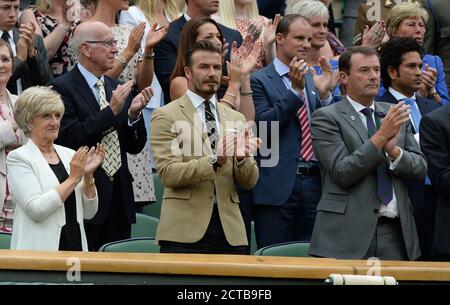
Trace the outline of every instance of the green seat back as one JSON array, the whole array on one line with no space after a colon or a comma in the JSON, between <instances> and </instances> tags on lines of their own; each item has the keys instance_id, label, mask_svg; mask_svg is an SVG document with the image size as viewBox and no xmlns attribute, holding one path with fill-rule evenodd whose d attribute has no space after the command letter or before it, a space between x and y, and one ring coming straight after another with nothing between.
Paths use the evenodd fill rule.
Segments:
<instances>
[{"instance_id":1,"label":"green seat back","mask_svg":"<svg viewBox=\"0 0 450 305\"><path fill-rule=\"evenodd\" d=\"M151 238L133 238L109 243L102 246L99 250L99 252L124 252L145 253L159 253L160 247L156 244L155 239Z\"/></svg>"},{"instance_id":2,"label":"green seat back","mask_svg":"<svg viewBox=\"0 0 450 305\"><path fill-rule=\"evenodd\" d=\"M300 257L308 257L308 253L310 244L309 242L291 242L287 243L283 243L267 246L257 250L253 255L272 256L277 256Z\"/></svg>"},{"instance_id":3,"label":"green seat back","mask_svg":"<svg viewBox=\"0 0 450 305\"><path fill-rule=\"evenodd\" d=\"M143 207L143 214L144 214L155 217L159 219L160 218L162 199L163 201L164 187L158 175L159 174L153 174L153 179L155 191L156 202L153 203Z\"/></svg>"},{"instance_id":4,"label":"green seat back","mask_svg":"<svg viewBox=\"0 0 450 305\"><path fill-rule=\"evenodd\" d=\"M10 249L10 245L11 239L12 234L8 233L0 232L0 249Z\"/></svg>"},{"instance_id":5,"label":"green seat back","mask_svg":"<svg viewBox=\"0 0 450 305\"><path fill-rule=\"evenodd\" d=\"M132 224L131 233L131 237L146 237L155 238L156 234L157 227L159 223L159 219L151 216L145 215L140 213L136 213L136 223Z\"/></svg>"}]
</instances>

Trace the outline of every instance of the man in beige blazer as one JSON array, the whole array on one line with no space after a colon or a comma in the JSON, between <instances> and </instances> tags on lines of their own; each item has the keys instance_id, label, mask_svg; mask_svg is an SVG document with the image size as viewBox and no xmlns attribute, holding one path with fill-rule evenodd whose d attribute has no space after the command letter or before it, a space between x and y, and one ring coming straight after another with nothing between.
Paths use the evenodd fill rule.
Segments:
<instances>
[{"instance_id":1,"label":"man in beige blazer","mask_svg":"<svg viewBox=\"0 0 450 305\"><path fill-rule=\"evenodd\" d=\"M152 116L150 141L159 175L165 188L160 219L156 237L163 253L197 253L246 254L248 245L244 223L239 208L239 200L234 183L238 183L245 189L251 189L257 182L259 174L255 160L251 156L261 141L249 135L248 131L242 131L246 121L243 115L218 103L215 96L220 83L222 64L221 51L208 41L201 41L193 44L186 54L186 64L185 71L188 82L188 90L184 96L155 111ZM245 138L246 146L234 145Z\"/></svg>"}]
</instances>

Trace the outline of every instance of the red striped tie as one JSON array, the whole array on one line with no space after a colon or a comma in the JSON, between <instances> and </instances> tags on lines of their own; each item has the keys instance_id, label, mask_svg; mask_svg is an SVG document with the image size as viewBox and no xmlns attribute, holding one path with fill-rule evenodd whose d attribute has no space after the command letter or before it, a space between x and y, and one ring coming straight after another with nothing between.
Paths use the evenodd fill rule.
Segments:
<instances>
[{"instance_id":1,"label":"red striped tie","mask_svg":"<svg viewBox=\"0 0 450 305\"><path fill-rule=\"evenodd\" d=\"M302 92L301 97L303 104L299 110L297 114L300 122L302 134L302 138L300 155L305 161L309 161L313 158L314 154L312 144L311 134L310 129L310 125L308 117L306 101L304 96Z\"/></svg>"}]
</instances>

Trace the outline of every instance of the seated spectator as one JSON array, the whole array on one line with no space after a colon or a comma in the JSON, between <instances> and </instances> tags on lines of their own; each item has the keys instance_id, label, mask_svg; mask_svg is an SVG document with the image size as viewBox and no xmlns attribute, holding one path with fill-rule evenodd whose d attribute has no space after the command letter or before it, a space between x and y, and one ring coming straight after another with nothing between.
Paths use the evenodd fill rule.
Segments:
<instances>
[{"instance_id":1,"label":"seated spectator","mask_svg":"<svg viewBox=\"0 0 450 305\"><path fill-rule=\"evenodd\" d=\"M427 11L417 3L401 3L393 7L389 13L386 23L387 34L391 37L409 37L413 38L421 45L423 45L426 27L429 17ZM423 61L423 72L422 85L418 92L420 96L431 99L442 104L446 104L450 103L447 86L445 82L445 75L441 57L429 54L425 54Z\"/></svg>"},{"instance_id":2,"label":"seated spectator","mask_svg":"<svg viewBox=\"0 0 450 305\"><path fill-rule=\"evenodd\" d=\"M7 158L8 174L8 182L16 208L13 233L11 243L11 249L37 250L50 251L54 250L84 251L88 249L83 220L92 218L96 214L98 206L98 198L93 174L104 158L104 147L98 143L96 147L80 147L77 152L65 147L54 144L54 140L58 137L60 122L64 112L64 106L59 95L45 87L33 87L24 91L17 100L15 107L14 116L19 126L30 139L26 144L10 153Z\"/></svg>"},{"instance_id":3,"label":"seated spectator","mask_svg":"<svg viewBox=\"0 0 450 305\"><path fill-rule=\"evenodd\" d=\"M259 44L262 50L259 55L255 70L265 67L267 64L272 62L275 55L275 30L280 18L280 14L276 15L273 22L258 13L257 0L231 0L229 1L221 1L219 4L219 9L218 14L213 17L217 20L216 21L230 28L235 29L244 37L250 34L257 44Z\"/></svg>"},{"instance_id":4,"label":"seated spectator","mask_svg":"<svg viewBox=\"0 0 450 305\"><path fill-rule=\"evenodd\" d=\"M12 150L20 146L26 139L22 131L18 126L14 119L13 112L17 96L10 93L6 87L7 83L11 76L14 63L12 50L8 44L4 41L0 39L0 136L2 140L0 142L0 232L12 233L13 219L15 207L11 199L11 194L7 185L7 178L6 157Z\"/></svg>"},{"instance_id":5,"label":"seated spectator","mask_svg":"<svg viewBox=\"0 0 450 305\"><path fill-rule=\"evenodd\" d=\"M21 14L20 21L22 23L33 23L35 28L35 33L43 37L45 47L54 78L68 71L70 61L70 57L68 53L69 49L69 39L74 28L78 23L78 21L68 20L70 6L69 8L64 0L38 0L36 6L32 6L27 9Z\"/></svg>"},{"instance_id":6,"label":"seated spectator","mask_svg":"<svg viewBox=\"0 0 450 305\"><path fill-rule=\"evenodd\" d=\"M41 36L35 34L35 27L33 23L21 24L19 29L16 26L19 9L19 0L0 0L0 37L10 45L14 55L14 64L12 76L9 81L7 87L11 94L18 94L30 86L39 85L45 85L54 78L50 68L48 61L47 53Z\"/></svg>"}]
</instances>

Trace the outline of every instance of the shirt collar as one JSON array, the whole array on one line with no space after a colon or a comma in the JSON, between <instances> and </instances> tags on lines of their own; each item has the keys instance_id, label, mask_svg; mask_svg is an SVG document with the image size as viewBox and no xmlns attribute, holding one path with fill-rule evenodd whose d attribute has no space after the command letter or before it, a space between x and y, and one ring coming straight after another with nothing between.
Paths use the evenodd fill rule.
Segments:
<instances>
[{"instance_id":1,"label":"shirt collar","mask_svg":"<svg viewBox=\"0 0 450 305\"><path fill-rule=\"evenodd\" d=\"M202 105L205 100L206 99L202 97L188 89L186 93L193 105L196 110ZM216 108L217 108L216 104L217 104L216 96L214 94L209 100L215 109Z\"/></svg>"},{"instance_id":2,"label":"shirt collar","mask_svg":"<svg viewBox=\"0 0 450 305\"><path fill-rule=\"evenodd\" d=\"M79 63L78 62L77 66L83 76L88 84L89 88L95 88L96 90L96 84L99 79L103 80L104 82L104 78L103 74L100 78L98 78L83 66Z\"/></svg>"},{"instance_id":3,"label":"shirt collar","mask_svg":"<svg viewBox=\"0 0 450 305\"><path fill-rule=\"evenodd\" d=\"M10 39L14 40L13 37L13 30L12 29L6 32L9 34ZM2 36L5 31L1 31L0 29L0 38Z\"/></svg>"},{"instance_id":4,"label":"shirt collar","mask_svg":"<svg viewBox=\"0 0 450 305\"><path fill-rule=\"evenodd\" d=\"M358 113L362 112L360 111L366 108L371 108L375 113L375 104L373 101L372 104L368 107L366 107L350 98L348 95L346 96L348 100L357 113Z\"/></svg>"},{"instance_id":5,"label":"shirt collar","mask_svg":"<svg viewBox=\"0 0 450 305\"><path fill-rule=\"evenodd\" d=\"M184 14L183 13L185 19L187 20L185 21L188 21L192 19L187 13L186 11Z\"/></svg>"},{"instance_id":6,"label":"shirt collar","mask_svg":"<svg viewBox=\"0 0 450 305\"><path fill-rule=\"evenodd\" d=\"M281 61L278 57L275 57L273 61L273 64L275 69L278 74L282 77L288 74L289 72L289 66L288 66Z\"/></svg>"},{"instance_id":7,"label":"shirt collar","mask_svg":"<svg viewBox=\"0 0 450 305\"><path fill-rule=\"evenodd\" d=\"M388 91L395 97L397 101L399 101L409 98L401 93L397 91L391 87L389 87ZM410 96L409 99L417 100L416 99L416 97L415 92L411 98Z\"/></svg>"}]
</instances>

